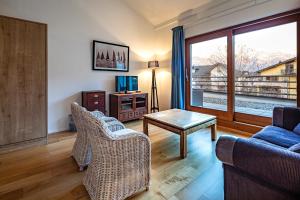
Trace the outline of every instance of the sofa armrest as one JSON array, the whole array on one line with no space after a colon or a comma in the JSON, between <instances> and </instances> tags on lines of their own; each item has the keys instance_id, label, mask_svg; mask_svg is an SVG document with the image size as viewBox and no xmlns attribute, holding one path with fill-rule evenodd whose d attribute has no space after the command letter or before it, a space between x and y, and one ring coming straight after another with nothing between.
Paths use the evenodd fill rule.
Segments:
<instances>
[{"instance_id":1,"label":"sofa armrest","mask_svg":"<svg viewBox=\"0 0 300 200\"><path fill-rule=\"evenodd\" d=\"M217 142L216 147L216 154L219 160L220 160L224 163L233 166L233 154L234 146L237 140L237 137L227 135L225 136L221 136Z\"/></svg>"},{"instance_id":2,"label":"sofa armrest","mask_svg":"<svg viewBox=\"0 0 300 200\"><path fill-rule=\"evenodd\" d=\"M300 194L300 154L272 145L266 144L256 139L245 139L239 138L235 140L233 147L232 146L232 138L229 142L227 138L221 138L221 142L217 146L217 155L222 161L225 160L225 164L229 163L232 166L242 171L246 174L250 175L260 180L268 183L272 185L296 194ZM227 152L232 153L231 158L233 163L230 163L229 155L224 156L219 152L223 146L226 146ZM234 149L231 151L232 147Z\"/></svg>"},{"instance_id":3,"label":"sofa armrest","mask_svg":"<svg viewBox=\"0 0 300 200\"><path fill-rule=\"evenodd\" d=\"M297 124L300 123L300 110L299 108L287 107L275 107L273 111L273 125L279 127L292 131Z\"/></svg>"}]
</instances>

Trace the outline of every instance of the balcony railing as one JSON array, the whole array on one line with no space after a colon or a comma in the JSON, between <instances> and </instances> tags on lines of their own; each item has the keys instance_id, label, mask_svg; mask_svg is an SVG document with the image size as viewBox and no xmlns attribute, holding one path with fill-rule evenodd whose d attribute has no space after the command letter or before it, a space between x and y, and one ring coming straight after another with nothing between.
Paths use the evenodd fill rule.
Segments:
<instances>
[{"instance_id":1,"label":"balcony railing","mask_svg":"<svg viewBox=\"0 0 300 200\"><path fill-rule=\"evenodd\" d=\"M243 95L264 97L268 97L285 99L294 100L296 99L296 75L295 74L291 75L287 75L265 76L254 75L248 76L240 76L235 78L235 94L239 95ZM192 76L192 89L200 89L204 91L210 92L221 93L227 93L227 76L202 76L194 74Z\"/></svg>"}]
</instances>

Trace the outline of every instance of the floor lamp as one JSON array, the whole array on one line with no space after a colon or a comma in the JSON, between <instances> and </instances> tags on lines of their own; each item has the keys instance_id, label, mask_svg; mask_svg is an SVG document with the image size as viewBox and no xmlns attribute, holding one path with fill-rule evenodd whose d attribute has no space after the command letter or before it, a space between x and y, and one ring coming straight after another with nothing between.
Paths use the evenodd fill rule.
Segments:
<instances>
[{"instance_id":1,"label":"floor lamp","mask_svg":"<svg viewBox=\"0 0 300 200\"><path fill-rule=\"evenodd\" d=\"M148 64L148 68L151 68L152 70L152 78L151 95L151 113L155 112L159 112L159 105L157 92L156 77L155 72L155 68L158 68L159 66L159 62L157 61L149 61Z\"/></svg>"}]
</instances>

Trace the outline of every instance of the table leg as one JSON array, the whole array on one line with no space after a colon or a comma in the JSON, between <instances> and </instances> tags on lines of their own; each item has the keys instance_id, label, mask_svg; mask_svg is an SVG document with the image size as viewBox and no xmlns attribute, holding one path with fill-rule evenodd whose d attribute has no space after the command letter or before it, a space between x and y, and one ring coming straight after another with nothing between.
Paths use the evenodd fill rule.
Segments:
<instances>
[{"instance_id":1,"label":"table leg","mask_svg":"<svg viewBox=\"0 0 300 200\"><path fill-rule=\"evenodd\" d=\"M181 132L180 133L180 156L182 159L186 158L187 154L187 134L183 131Z\"/></svg>"},{"instance_id":2,"label":"table leg","mask_svg":"<svg viewBox=\"0 0 300 200\"><path fill-rule=\"evenodd\" d=\"M211 140L214 141L216 140L216 135L217 131L216 128L217 130L216 124L213 124L211 127Z\"/></svg>"},{"instance_id":3,"label":"table leg","mask_svg":"<svg viewBox=\"0 0 300 200\"><path fill-rule=\"evenodd\" d=\"M144 135L145 133L148 137L148 120L145 118L143 118L143 129Z\"/></svg>"}]
</instances>

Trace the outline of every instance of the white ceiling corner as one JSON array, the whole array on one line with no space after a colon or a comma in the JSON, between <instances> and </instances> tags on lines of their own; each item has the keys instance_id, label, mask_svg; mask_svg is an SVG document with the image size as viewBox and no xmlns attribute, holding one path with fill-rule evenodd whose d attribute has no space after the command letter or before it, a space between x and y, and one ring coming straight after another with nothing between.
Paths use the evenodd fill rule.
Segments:
<instances>
[{"instance_id":1,"label":"white ceiling corner","mask_svg":"<svg viewBox=\"0 0 300 200\"><path fill-rule=\"evenodd\" d=\"M225 0L124 0L131 8L141 15L146 19L153 25L156 27L160 26L164 26L166 24L173 23L179 15L189 10L202 7L212 3L216 3Z\"/></svg>"},{"instance_id":2,"label":"white ceiling corner","mask_svg":"<svg viewBox=\"0 0 300 200\"><path fill-rule=\"evenodd\" d=\"M228 14L248 8L259 4L263 4L273 0L124 0L131 8L141 15L153 25L156 30L172 25L177 24L181 24L187 27L196 23L200 23L209 20L213 18L221 17Z\"/></svg>"}]
</instances>

